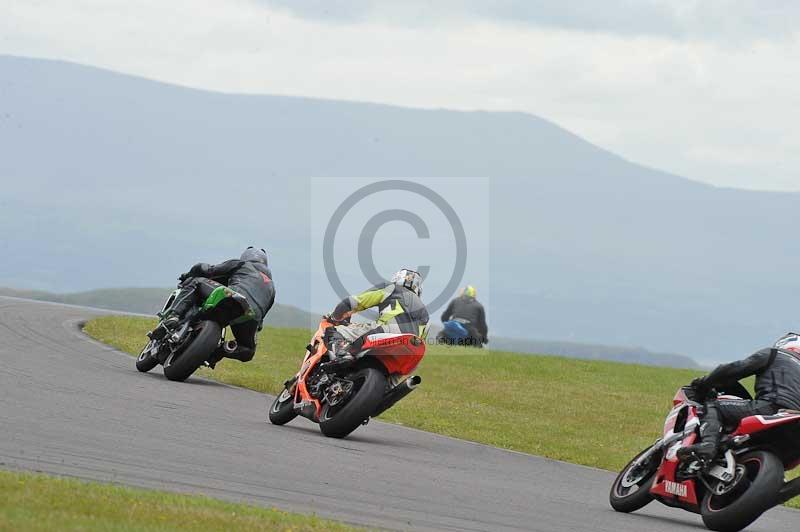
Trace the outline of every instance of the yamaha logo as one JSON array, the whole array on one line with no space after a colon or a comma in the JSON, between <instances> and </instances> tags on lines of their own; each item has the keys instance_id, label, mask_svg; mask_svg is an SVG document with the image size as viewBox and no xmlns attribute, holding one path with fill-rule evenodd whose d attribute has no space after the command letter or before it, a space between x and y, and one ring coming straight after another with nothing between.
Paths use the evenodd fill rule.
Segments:
<instances>
[{"instance_id":1,"label":"yamaha logo","mask_svg":"<svg viewBox=\"0 0 800 532\"><path fill-rule=\"evenodd\" d=\"M687 485L670 481L665 481L665 485L664 487L666 492L679 497L686 497L688 493Z\"/></svg>"}]
</instances>

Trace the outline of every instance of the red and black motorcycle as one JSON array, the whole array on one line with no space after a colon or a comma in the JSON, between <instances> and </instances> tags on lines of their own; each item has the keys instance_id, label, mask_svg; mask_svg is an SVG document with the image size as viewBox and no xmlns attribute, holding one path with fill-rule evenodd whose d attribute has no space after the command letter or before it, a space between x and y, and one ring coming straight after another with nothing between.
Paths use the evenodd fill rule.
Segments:
<instances>
[{"instance_id":1,"label":"red and black motorcycle","mask_svg":"<svg viewBox=\"0 0 800 532\"><path fill-rule=\"evenodd\" d=\"M330 437L343 438L370 419L387 410L412 391L422 381L419 376L403 377L412 373L425 355L425 341L412 334L381 333L368 335L353 361L344 365L337 359L329 356L323 337L326 329L333 325L324 317L306 350L300 370L295 377L286 382L285 388L272 404L269 410L269 419L273 424L282 425L300 415L318 423L323 434Z\"/></svg>"},{"instance_id":2,"label":"red and black motorcycle","mask_svg":"<svg viewBox=\"0 0 800 532\"><path fill-rule=\"evenodd\" d=\"M722 440L718 457L712 464L705 464L697 459L678 460L678 449L697 443L701 422L697 410L703 405L691 399L693 395L691 388L680 388L673 399L673 408L666 419L662 438L638 455L623 469L614 482L610 494L610 505L618 512L634 512L655 499L664 504L700 514L707 529L724 532L739 531L755 521L763 512L800 494L800 478L785 483L784 473L800 465L800 412L783 410L768 416L754 416L743 419L737 427L727 427ZM718 398L750 398L750 394L739 384L721 394Z\"/></svg>"}]
</instances>

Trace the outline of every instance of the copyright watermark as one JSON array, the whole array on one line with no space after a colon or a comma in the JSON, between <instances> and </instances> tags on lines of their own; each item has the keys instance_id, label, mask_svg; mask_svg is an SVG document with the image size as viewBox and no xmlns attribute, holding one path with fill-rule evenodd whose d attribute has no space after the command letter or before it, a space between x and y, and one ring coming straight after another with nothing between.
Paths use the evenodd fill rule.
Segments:
<instances>
[{"instance_id":1,"label":"copyright watermark","mask_svg":"<svg viewBox=\"0 0 800 532\"><path fill-rule=\"evenodd\" d=\"M489 181L481 178L445 179L374 179L352 178L345 179L315 178L311 182L312 308L328 312L342 299L387 282L395 272L403 268L416 270L423 278L423 298L435 329L438 315L467 283L479 287L481 300L486 306L489 293ZM377 312L362 312L366 319L375 319Z\"/></svg>"}]
</instances>

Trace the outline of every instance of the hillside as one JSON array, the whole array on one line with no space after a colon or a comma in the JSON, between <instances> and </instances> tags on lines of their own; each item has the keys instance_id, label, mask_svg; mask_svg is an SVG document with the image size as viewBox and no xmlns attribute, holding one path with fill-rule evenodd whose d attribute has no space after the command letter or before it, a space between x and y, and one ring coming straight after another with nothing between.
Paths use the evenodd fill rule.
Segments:
<instances>
[{"instance_id":1,"label":"hillside","mask_svg":"<svg viewBox=\"0 0 800 532\"><path fill-rule=\"evenodd\" d=\"M476 242L471 257L488 257L491 283L485 288L491 330L496 336L639 347L657 352L684 353L705 363L744 355L799 324L791 294L800 290L800 248L791 245L800 222L796 194L719 189L630 163L541 118L529 114L410 109L381 105L262 95L233 95L190 89L63 62L0 56L0 173L5 193L0 197L3 265L0 274L1 285L61 292L116 286L160 286L196 260L221 260L240 253L241 246L261 241L269 248L281 302L308 309L313 285L324 281L310 250L311 236L322 230L311 222L310 178L323 176L334 188L343 177L489 177L490 194L472 199L489 205L491 237L488 249ZM450 260L445 251L431 250L431 265Z\"/></svg>"}]
</instances>

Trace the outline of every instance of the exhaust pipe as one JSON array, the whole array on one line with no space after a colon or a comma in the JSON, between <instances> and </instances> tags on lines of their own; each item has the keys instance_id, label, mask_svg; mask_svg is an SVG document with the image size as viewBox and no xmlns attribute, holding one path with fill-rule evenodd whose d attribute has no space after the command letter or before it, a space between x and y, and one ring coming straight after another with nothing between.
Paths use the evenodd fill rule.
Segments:
<instances>
[{"instance_id":1,"label":"exhaust pipe","mask_svg":"<svg viewBox=\"0 0 800 532\"><path fill-rule=\"evenodd\" d=\"M421 382L421 377L415 375L408 378L387 392L375 412L371 417L376 417L393 406L395 404L414 390Z\"/></svg>"},{"instance_id":2,"label":"exhaust pipe","mask_svg":"<svg viewBox=\"0 0 800 532\"><path fill-rule=\"evenodd\" d=\"M224 341L223 348L224 352L228 355L232 354L236 352L238 348L238 343L234 340L229 340L225 342Z\"/></svg>"},{"instance_id":3,"label":"exhaust pipe","mask_svg":"<svg viewBox=\"0 0 800 532\"><path fill-rule=\"evenodd\" d=\"M784 485L779 492L778 497L778 504L782 504L797 496L800 496L800 477L793 480L784 484Z\"/></svg>"}]
</instances>

